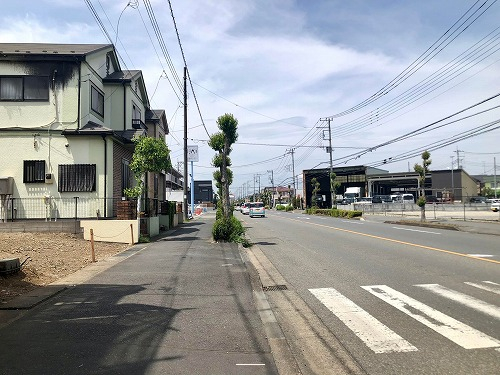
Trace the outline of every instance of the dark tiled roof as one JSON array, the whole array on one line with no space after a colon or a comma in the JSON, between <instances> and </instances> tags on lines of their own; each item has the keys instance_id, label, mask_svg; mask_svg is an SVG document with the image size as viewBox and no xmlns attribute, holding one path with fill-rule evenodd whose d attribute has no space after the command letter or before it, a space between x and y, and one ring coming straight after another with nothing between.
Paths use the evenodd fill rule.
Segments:
<instances>
[{"instance_id":1,"label":"dark tiled roof","mask_svg":"<svg viewBox=\"0 0 500 375\"><path fill-rule=\"evenodd\" d=\"M110 47L110 44L57 44L35 43L0 43L0 54L9 55L25 55L29 54L36 55L66 55L83 56L96 51Z\"/></svg>"},{"instance_id":2,"label":"dark tiled roof","mask_svg":"<svg viewBox=\"0 0 500 375\"><path fill-rule=\"evenodd\" d=\"M121 71L117 71L107 76L102 80L104 81L117 81L130 80L137 75L141 73L141 70L125 70Z\"/></svg>"}]
</instances>

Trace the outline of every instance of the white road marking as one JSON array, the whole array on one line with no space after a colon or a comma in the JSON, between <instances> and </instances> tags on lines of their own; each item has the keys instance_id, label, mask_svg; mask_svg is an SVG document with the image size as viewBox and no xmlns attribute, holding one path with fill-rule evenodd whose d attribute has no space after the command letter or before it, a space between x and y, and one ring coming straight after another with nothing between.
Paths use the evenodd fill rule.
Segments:
<instances>
[{"instance_id":1,"label":"white road marking","mask_svg":"<svg viewBox=\"0 0 500 375\"><path fill-rule=\"evenodd\" d=\"M487 258L494 257L494 255L486 254L466 254L469 256L483 258Z\"/></svg>"},{"instance_id":2,"label":"white road marking","mask_svg":"<svg viewBox=\"0 0 500 375\"><path fill-rule=\"evenodd\" d=\"M500 319L500 308L465 294L449 289L438 284L422 284L414 286L423 288L431 292L454 301L478 311L491 316L497 319Z\"/></svg>"},{"instance_id":3,"label":"white road marking","mask_svg":"<svg viewBox=\"0 0 500 375\"><path fill-rule=\"evenodd\" d=\"M54 303L54 306L69 305L87 304L94 304L97 302L81 301L74 301L72 302L60 302Z\"/></svg>"},{"instance_id":4,"label":"white road marking","mask_svg":"<svg viewBox=\"0 0 500 375\"><path fill-rule=\"evenodd\" d=\"M425 233L432 234L441 235L441 233L429 231L421 230L412 229L408 228L392 227L393 229L402 230L410 231L415 232Z\"/></svg>"},{"instance_id":5,"label":"white road marking","mask_svg":"<svg viewBox=\"0 0 500 375\"><path fill-rule=\"evenodd\" d=\"M364 225L364 223L358 221L346 220L342 220L342 222L347 223L360 225Z\"/></svg>"},{"instance_id":6,"label":"white road marking","mask_svg":"<svg viewBox=\"0 0 500 375\"><path fill-rule=\"evenodd\" d=\"M500 295L500 284L495 283L490 281L483 281L483 283L488 284L490 285L484 285L476 283L470 282L465 282L465 284L476 287L477 288L492 292Z\"/></svg>"},{"instance_id":7,"label":"white road marking","mask_svg":"<svg viewBox=\"0 0 500 375\"><path fill-rule=\"evenodd\" d=\"M368 291L377 297L440 334L466 349L471 349L495 347L500 347L500 341L493 338L432 308L385 285L375 285L371 286L362 286L362 288Z\"/></svg>"},{"instance_id":8,"label":"white road marking","mask_svg":"<svg viewBox=\"0 0 500 375\"><path fill-rule=\"evenodd\" d=\"M261 363L251 364L238 364L237 362L236 366L264 366L266 365Z\"/></svg>"},{"instance_id":9,"label":"white road marking","mask_svg":"<svg viewBox=\"0 0 500 375\"><path fill-rule=\"evenodd\" d=\"M376 353L403 352L417 351L418 349L405 340L353 302L332 288L309 289L309 291L333 313L371 349Z\"/></svg>"}]
</instances>

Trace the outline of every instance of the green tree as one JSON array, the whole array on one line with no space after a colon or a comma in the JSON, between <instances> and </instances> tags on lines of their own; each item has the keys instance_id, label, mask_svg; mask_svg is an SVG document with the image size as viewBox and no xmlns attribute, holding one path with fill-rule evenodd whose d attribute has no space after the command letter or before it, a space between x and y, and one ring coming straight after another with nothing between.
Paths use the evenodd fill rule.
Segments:
<instances>
[{"instance_id":1,"label":"green tree","mask_svg":"<svg viewBox=\"0 0 500 375\"><path fill-rule=\"evenodd\" d=\"M313 189L312 191L311 202L311 206L313 207L317 207L317 201L316 196L320 189L320 184L315 177L311 179L311 184Z\"/></svg>"},{"instance_id":2,"label":"green tree","mask_svg":"<svg viewBox=\"0 0 500 375\"><path fill-rule=\"evenodd\" d=\"M422 160L422 165L416 163L414 166L414 171L418 173L419 177L418 176L420 188L419 197L417 200L417 204L421 210L421 221L426 221L425 210L426 201L425 194L425 183L426 175L430 172L429 167L432 162L430 158L430 153L426 150L421 154Z\"/></svg>"},{"instance_id":3,"label":"green tree","mask_svg":"<svg viewBox=\"0 0 500 375\"><path fill-rule=\"evenodd\" d=\"M232 150L231 147L238 139L237 129L238 121L234 118L232 114L224 114L217 119L217 123L219 130L221 131L211 136L208 143L211 148L218 152L213 158L212 163L219 170L214 172L214 178L216 181L216 185L219 190L219 195L221 202L221 206L223 217L228 221L232 215L229 194L230 192L229 187L232 183L233 175L230 169L231 163L229 156Z\"/></svg>"},{"instance_id":4,"label":"green tree","mask_svg":"<svg viewBox=\"0 0 500 375\"><path fill-rule=\"evenodd\" d=\"M337 204L336 195L337 190L340 186L341 185L340 182L336 181L336 174L333 172L331 172L330 177L330 183L332 199L332 203L331 201L332 207Z\"/></svg>"},{"instance_id":5,"label":"green tree","mask_svg":"<svg viewBox=\"0 0 500 375\"><path fill-rule=\"evenodd\" d=\"M134 175L136 182L136 187L124 189L124 194L129 197L138 198L143 194L146 176L148 172L160 173L163 171L171 169L170 151L163 140L156 138L142 136L133 139L135 147L130 165L130 169ZM141 212L141 199L137 199L137 212Z\"/></svg>"}]
</instances>

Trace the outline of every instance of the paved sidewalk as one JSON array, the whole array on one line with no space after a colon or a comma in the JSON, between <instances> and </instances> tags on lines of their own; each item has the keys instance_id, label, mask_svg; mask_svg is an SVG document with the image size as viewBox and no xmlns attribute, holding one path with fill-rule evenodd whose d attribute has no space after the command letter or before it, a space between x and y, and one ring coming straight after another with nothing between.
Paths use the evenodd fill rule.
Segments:
<instances>
[{"instance_id":1,"label":"paved sidewalk","mask_svg":"<svg viewBox=\"0 0 500 375\"><path fill-rule=\"evenodd\" d=\"M216 213L208 213L192 221L183 224L151 243L137 245L111 259L86 268L46 288L41 288L35 293L12 301L10 306L13 310L0 310L0 336L3 340L0 355L0 374L278 374L254 296L252 285L257 285L256 276L245 263L236 244L219 244L211 242L211 229Z\"/></svg>"}]
</instances>

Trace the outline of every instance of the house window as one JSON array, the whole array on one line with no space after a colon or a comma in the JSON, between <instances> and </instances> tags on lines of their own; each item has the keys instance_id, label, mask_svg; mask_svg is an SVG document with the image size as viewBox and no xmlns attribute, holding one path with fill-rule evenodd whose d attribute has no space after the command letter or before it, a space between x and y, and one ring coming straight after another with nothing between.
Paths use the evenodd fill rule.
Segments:
<instances>
[{"instance_id":1,"label":"house window","mask_svg":"<svg viewBox=\"0 0 500 375\"><path fill-rule=\"evenodd\" d=\"M96 190L96 164L68 164L66 165L59 165L58 169L59 173L58 184L58 192L91 192Z\"/></svg>"},{"instance_id":2,"label":"house window","mask_svg":"<svg viewBox=\"0 0 500 375\"><path fill-rule=\"evenodd\" d=\"M49 101L49 81L48 76L20 76L18 77L0 77L0 100L5 101Z\"/></svg>"},{"instance_id":3,"label":"house window","mask_svg":"<svg viewBox=\"0 0 500 375\"><path fill-rule=\"evenodd\" d=\"M102 117L104 117L104 94L95 87L91 85L91 109L95 112Z\"/></svg>"},{"instance_id":4,"label":"house window","mask_svg":"<svg viewBox=\"0 0 500 375\"><path fill-rule=\"evenodd\" d=\"M134 120L141 120L141 112L139 108L134 104L133 105L132 111L133 109L132 118Z\"/></svg>"},{"instance_id":5,"label":"house window","mask_svg":"<svg viewBox=\"0 0 500 375\"><path fill-rule=\"evenodd\" d=\"M36 183L45 182L45 160L25 160L23 170L23 183Z\"/></svg>"},{"instance_id":6,"label":"house window","mask_svg":"<svg viewBox=\"0 0 500 375\"><path fill-rule=\"evenodd\" d=\"M129 161L125 159L122 159L122 179L121 183L122 189L122 195L124 190L130 188L131 186L131 172L129 164Z\"/></svg>"}]
</instances>

